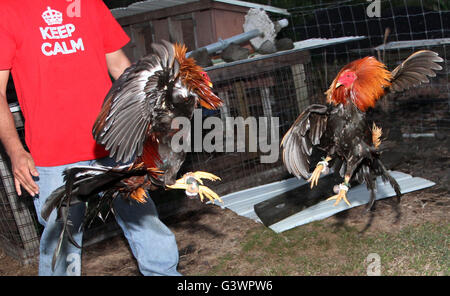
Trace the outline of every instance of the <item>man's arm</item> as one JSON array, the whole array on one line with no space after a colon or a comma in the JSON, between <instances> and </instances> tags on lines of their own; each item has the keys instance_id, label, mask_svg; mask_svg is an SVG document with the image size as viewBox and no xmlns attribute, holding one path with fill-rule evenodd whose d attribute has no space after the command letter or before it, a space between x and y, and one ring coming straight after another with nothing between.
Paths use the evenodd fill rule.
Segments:
<instances>
[{"instance_id":1,"label":"man's arm","mask_svg":"<svg viewBox=\"0 0 450 296\"><path fill-rule=\"evenodd\" d=\"M9 70L0 70L0 139L4 146L11 160L13 174L17 193L21 196L21 185L33 196L39 192L39 188L32 178L32 176L39 176L33 160L31 156L24 148L17 133L13 117L8 105L6 97L6 89L9 77Z\"/></svg>"},{"instance_id":2,"label":"man's arm","mask_svg":"<svg viewBox=\"0 0 450 296\"><path fill-rule=\"evenodd\" d=\"M116 51L111 53L107 53L106 56L107 65L109 72L114 79L116 80L123 73L125 69L129 67L131 64L125 53L120 49Z\"/></svg>"}]
</instances>

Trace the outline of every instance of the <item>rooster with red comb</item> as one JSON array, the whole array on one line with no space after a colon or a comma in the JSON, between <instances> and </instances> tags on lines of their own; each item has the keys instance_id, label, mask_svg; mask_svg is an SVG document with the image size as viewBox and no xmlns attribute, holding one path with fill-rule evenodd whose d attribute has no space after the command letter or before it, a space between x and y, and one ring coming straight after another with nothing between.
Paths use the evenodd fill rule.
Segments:
<instances>
[{"instance_id":1,"label":"rooster with red comb","mask_svg":"<svg viewBox=\"0 0 450 296\"><path fill-rule=\"evenodd\" d=\"M46 221L55 207L58 214L57 219L64 223L52 262L54 268L65 233L74 245L78 246L67 227L70 223L69 206L79 203L88 203L83 225L87 228L98 215L102 219L112 211L112 203L116 197L135 200L140 203L146 202L147 192L158 188L173 189L185 189L188 196L200 196L201 201L205 197L212 201L221 199L215 192L203 185L202 179L214 181L221 179L213 174L201 171L188 173L176 181L177 174L185 159L186 153L171 146L173 135L181 131L173 128L172 123L177 117L192 118L194 109L199 106L209 109L217 109L222 103L221 99L214 94L211 88L212 84L206 72L196 64L194 59L186 57L186 47L163 41L162 44L152 44L154 53L147 55L128 68L124 72L114 83L106 97L93 128L93 136L98 143L104 145L110 155L120 166L108 167L74 166L64 171L65 185L55 190L47 199L41 211L42 216Z\"/></svg>"},{"instance_id":2,"label":"rooster with red comb","mask_svg":"<svg viewBox=\"0 0 450 296\"><path fill-rule=\"evenodd\" d=\"M370 194L368 209L372 208L375 201L376 177L381 176L384 181L388 181L400 198L401 194L399 185L386 169L380 159L380 147L382 131L374 123L371 127L366 118L366 111L374 106L378 100L388 93L401 91L429 82L428 78L436 75L434 71L443 69L436 63L444 61L434 51L424 50L414 53L391 72L386 67L383 63L372 57L367 57L354 61L343 67L326 92L327 105L314 104L309 106L299 116L281 141L283 161L288 171L298 177L306 178L311 184L311 188L317 184L321 173L327 171L330 162L334 163L334 168L339 171L345 182L338 185L335 190L336 194L327 200L336 200L335 206L343 199L350 207L346 194L350 186L350 182L354 180L360 183L365 182ZM315 167L314 171L310 174L310 160L314 147L327 154Z\"/></svg>"}]
</instances>

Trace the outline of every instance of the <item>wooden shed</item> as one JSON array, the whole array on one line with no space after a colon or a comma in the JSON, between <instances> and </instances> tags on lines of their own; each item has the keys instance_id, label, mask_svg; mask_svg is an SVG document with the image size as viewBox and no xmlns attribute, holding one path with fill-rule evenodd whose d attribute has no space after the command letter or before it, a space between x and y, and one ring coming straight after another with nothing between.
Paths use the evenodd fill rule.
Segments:
<instances>
[{"instance_id":1,"label":"wooden shed","mask_svg":"<svg viewBox=\"0 0 450 296\"><path fill-rule=\"evenodd\" d=\"M111 11L132 40L124 49L129 58L134 61L151 51L150 44L164 39L173 42L184 43L190 51L238 34L243 33L243 26L246 14L250 8L260 7L271 13L289 15L286 10L270 6L232 0L175 0L161 1L150 0L134 3L127 7L112 9Z\"/></svg>"}]
</instances>

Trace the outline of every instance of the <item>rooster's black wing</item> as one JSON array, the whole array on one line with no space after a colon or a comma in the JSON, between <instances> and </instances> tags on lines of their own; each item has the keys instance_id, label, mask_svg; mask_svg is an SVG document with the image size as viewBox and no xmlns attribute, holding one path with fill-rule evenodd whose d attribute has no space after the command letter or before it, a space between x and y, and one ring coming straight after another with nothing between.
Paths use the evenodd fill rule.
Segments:
<instances>
[{"instance_id":1,"label":"rooster's black wing","mask_svg":"<svg viewBox=\"0 0 450 296\"><path fill-rule=\"evenodd\" d=\"M281 143L282 147L282 155L284 164L288 171L298 177L309 178L310 158L313 146L320 144L320 139L326 128L328 116L328 107L323 105L313 104L301 113L294 123L284 136Z\"/></svg>"},{"instance_id":2,"label":"rooster's black wing","mask_svg":"<svg viewBox=\"0 0 450 296\"><path fill-rule=\"evenodd\" d=\"M110 152L110 156L119 162L129 162L133 156L142 156L143 147L147 137L153 115L153 109L158 102L163 101L177 79L179 69L179 65L175 58L174 46L167 42L163 41L163 45L153 44L154 53L143 58L128 68L124 72L114 83L106 97L99 115L93 127L93 134L96 141L101 144Z\"/></svg>"}]
</instances>

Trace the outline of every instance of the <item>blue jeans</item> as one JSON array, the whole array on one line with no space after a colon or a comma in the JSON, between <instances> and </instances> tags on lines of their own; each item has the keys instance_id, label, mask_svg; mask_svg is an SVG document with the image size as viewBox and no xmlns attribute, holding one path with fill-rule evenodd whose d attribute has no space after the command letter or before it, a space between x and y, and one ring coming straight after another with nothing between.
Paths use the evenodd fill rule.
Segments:
<instances>
[{"instance_id":1,"label":"blue jeans","mask_svg":"<svg viewBox=\"0 0 450 296\"><path fill-rule=\"evenodd\" d=\"M180 275L176 270L178 263L178 250L174 234L159 220L154 202L149 197L146 203L140 204L135 201L126 201L119 197L114 202L115 217L129 243L132 252L137 260L142 275ZM97 160L80 162L67 165L52 167L37 167L40 176L36 180L41 192L33 199L39 221L44 227L40 242L39 275L81 275L81 250L65 239L62 246L61 251L53 272L51 267L53 254L63 225L55 221L57 212L53 211L48 220L44 221L40 214L42 206L52 191L64 184L62 174L65 168L77 165L92 165L96 163L109 166L114 164L110 157ZM74 240L81 246L82 242L83 232L78 230L83 218L85 205L79 204L71 208L70 217L74 227L72 228Z\"/></svg>"}]
</instances>

